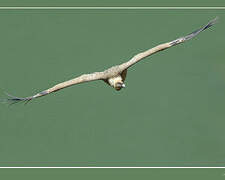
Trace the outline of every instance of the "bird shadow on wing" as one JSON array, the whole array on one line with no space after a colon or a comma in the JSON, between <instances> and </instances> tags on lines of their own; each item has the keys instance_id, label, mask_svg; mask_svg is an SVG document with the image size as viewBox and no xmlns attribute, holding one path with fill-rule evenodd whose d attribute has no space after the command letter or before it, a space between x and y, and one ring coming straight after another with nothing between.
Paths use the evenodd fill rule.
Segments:
<instances>
[{"instance_id":1,"label":"bird shadow on wing","mask_svg":"<svg viewBox=\"0 0 225 180\"><path fill-rule=\"evenodd\" d=\"M25 106L28 102L31 102L29 101L33 98L27 98L29 97L25 98L22 98L14 96L6 92L4 92L7 96L7 98L0 99L0 102L4 104L8 104L9 106L19 103L24 103Z\"/></svg>"}]
</instances>

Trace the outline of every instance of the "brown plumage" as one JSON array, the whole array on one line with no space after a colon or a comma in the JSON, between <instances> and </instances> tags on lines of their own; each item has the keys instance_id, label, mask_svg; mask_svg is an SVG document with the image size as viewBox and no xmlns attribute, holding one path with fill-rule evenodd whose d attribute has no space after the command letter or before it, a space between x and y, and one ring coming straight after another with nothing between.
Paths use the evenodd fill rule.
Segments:
<instances>
[{"instance_id":1,"label":"brown plumage","mask_svg":"<svg viewBox=\"0 0 225 180\"><path fill-rule=\"evenodd\" d=\"M166 49L184 42L194 37L201 32L215 24L217 18L215 18L206 25L203 27L189 34L188 35L166 43L161 44L155 47L140 53L136 55L128 61L122 64L114 66L101 72L96 72L89 74L84 74L68 81L63 82L52 87L35 95L23 98L16 97L8 94L6 94L10 97L6 100L8 100L14 103L22 101L26 102L26 103L35 98L41 97L60 90L67 87L78 84L91 81L102 80L112 87L118 91L125 87L124 81L125 81L127 74L127 72L128 68L132 66L141 60L153 54Z\"/></svg>"}]
</instances>

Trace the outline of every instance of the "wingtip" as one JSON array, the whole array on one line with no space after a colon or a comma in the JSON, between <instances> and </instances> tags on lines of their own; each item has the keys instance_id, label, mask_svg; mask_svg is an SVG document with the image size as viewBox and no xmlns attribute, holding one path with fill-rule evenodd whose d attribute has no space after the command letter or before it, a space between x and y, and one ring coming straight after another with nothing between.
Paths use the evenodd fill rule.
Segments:
<instances>
[{"instance_id":1,"label":"wingtip","mask_svg":"<svg viewBox=\"0 0 225 180\"><path fill-rule=\"evenodd\" d=\"M207 29L212 26L218 22L219 17L218 16L216 17L207 23L206 25L201 28L196 30L189 34L183 37L181 37L171 42L170 43L171 46L173 46L181 43L191 39L198 35L199 33Z\"/></svg>"},{"instance_id":2,"label":"wingtip","mask_svg":"<svg viewBox=\"0 0 225 180\"><path fill-rule=\"evenodd\" d=\"M209 28L218 22L219 17L217 15L217 17L207 23L208 24L203 27L191 33L184 37L185 41L188 40L189 40L196 36L201 32Z\"/></svg>"},{"instance_id":3,"label":"wingtip","mask_svg":"<svg viewBox=\"0 0 225 180\"><path fill-rule=\"evenodd\" d=\"M24 102L26 104L32 100L32 97L21 98L19 97L14 96L6 92L4 92L8 97L4 99L3 98L1 102L5 103L9 103L9 105L12 105L20 102Z\"/></svg>"},{"instance_id":4,"label":"wingtip","mask_svg":"<svg viewBox=\"0 0 225 180\"><path fill-rule=\"evenodd\" d=\"M217 16L212 20L210 21L214 24L215 24L219 22L219 16Z\"/></svg>"},{"instance_id":5,"label":"wingtip","mask_svg":"<svg viewBox=\"0 0 225 180\"><path fill-rule=\"evenodd\" d=\"M204 29L206 29L212 26L217 23L218 23L219 17L217 15L215 18L208 22L208 23L205 27Z\"/></svg>"}]
</instances>

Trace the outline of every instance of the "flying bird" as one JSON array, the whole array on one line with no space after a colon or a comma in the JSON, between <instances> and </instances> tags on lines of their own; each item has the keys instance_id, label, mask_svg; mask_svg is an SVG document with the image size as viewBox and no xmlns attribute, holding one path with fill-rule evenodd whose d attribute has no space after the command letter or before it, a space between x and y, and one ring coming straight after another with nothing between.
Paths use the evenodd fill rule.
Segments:
<instances>
[{"instance_id":1,"label":"flying bird","mask_svg":"<svg viewBox=\"0 0 225 180\"><path fill-rule=\"evenodd\" d=\"M6 100L10 101L13 104L19 102L24 102L26 103L33 99L44 96L49 94L71 86L87 82L99 80L103 81L113 88L118 91L125 87L125 82L124 84L127 74L127 69L134 65L143 59L149 56L166 49L175 46L193 38L201 32L207 29L216 23L217 19L216 17L215 19L211 20L208 24L199 29L198 29L187 35L166 43L161 44L157 46L140 53L136 55L126 62L119 65L116 65L101 72L96 72L88 74L84 74L75 78L58 84L48 89L31 96L23 98L13 96L7 93L5 93L9 96Z\"/></svg>"}]
</instances>

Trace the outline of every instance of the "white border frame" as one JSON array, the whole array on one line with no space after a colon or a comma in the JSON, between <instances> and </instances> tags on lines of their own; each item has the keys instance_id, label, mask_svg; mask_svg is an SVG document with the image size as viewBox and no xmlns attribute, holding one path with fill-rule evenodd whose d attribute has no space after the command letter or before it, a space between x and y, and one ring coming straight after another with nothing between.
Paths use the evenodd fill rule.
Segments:
<instances>
[{"instance_id":1,"label":"white border frame","mask_svg":"<svg viewBox=\"0 0 225 180\"><path fill-rule=\"evenodd\" d=\"M133 7L123 6L125 7L120 6L116 7L112 6L113 7L107 7L101 6L103 7L91 6L84 6L78 7L70 6L72 7L66 6L62 7L46 6L42 7L38 6L29 6L25 7L21 6L16 7L10 6L6 6L4 7L0 7L0 10L225 10L225 6L219 7L192 7L193 6L183 7L180 6L176 7L159 7L161 6L155 7L145 7L141 6ZM34 167L36 166L30 167L15 167L11 166L13 167L0 167L2 169L13 169L15 168L20 169L24 168L33 169L33 168L38 169L46 169L44 168L53 169L51 168L60 169L58 168L63 169L65 168L70 169L77 169L81 168L86 169L100 169L98 168L105 169L151 169L160 168L158 169L167 168L178 168L176 169L184 168L193 169L197 168L202 168L206 169L211 168L225 168L225 166L223 167L175 167L177 166L171 167L122 167L116 167L112 166L104 167L99 166L93 167L94 166L85 167L79 166L81 167L53 167L55 166L47 167Z\"/></svg>"},{"instance_id":2,"label":"white border frame","mask_svg":"<svg viewBox=\"0 0 225 180\"><path fill-rule=\"evenodd\" d=\"M46 7L37 6L31 7L33 6L21 6L15 7L8 6L4 7L0 7L0 10L161 10L159 9L164 10L225 10L225 6L217 7L218 6L212 7L191 7L193 6L183 7L180 6L176 7L159 7L161 6L155 7L148 7L138 6L134 7L118 6L119 7L114 6L110 7L98 6L82 6L78 7L70 6L72 7L66 6L62 7L64 6L59 7L55 6L44 6Z\"/></svg>"}]
</instances>

